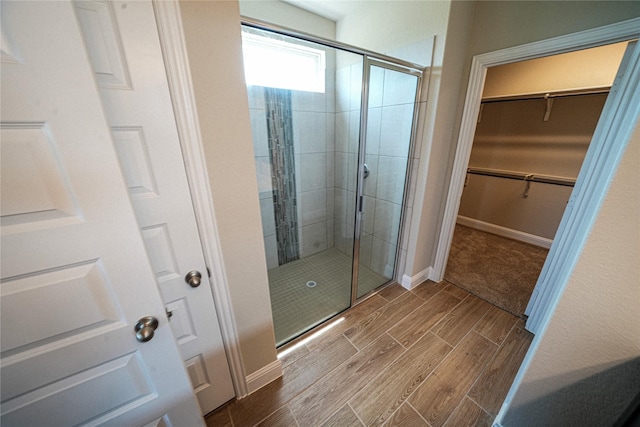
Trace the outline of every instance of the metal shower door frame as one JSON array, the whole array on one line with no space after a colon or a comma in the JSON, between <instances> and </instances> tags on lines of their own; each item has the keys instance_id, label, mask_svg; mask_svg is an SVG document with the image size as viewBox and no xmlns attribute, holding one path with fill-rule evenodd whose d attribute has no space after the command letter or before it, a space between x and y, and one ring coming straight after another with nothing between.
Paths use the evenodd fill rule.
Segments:
<instances>
[{"instance_id":1,"label":"metal shower door frame","mask_svg":"<svg viewBox=\"0 0 640 427\"><path fill-rule=\"evenodd\" d=\"M358 158L358 170L356 186L356 195L354 229L354 237L352 263L351 301L351 308L364 300L378 289L388 284L397 278L398 272L398 261L402 248L402 239L406 217L406 210L407 200L410 188L410 178L412 170L419 115L422 84L423 71L413 66L408 67L399 62L379 59L365 54L363 60L359 141ZM387 69L417 77L411 131L403 191L403 197L394 264L393 277L373 290L358 298L357 294L358 286L360 247L360 241L362 233L362 226L364 198L363 192L364 186L365 163L368 115L370 71L372 66Z\"/></svg>"},{"instance_id":2,"label":"metal shower door frame","mask_svg":"<svg viewBox=\"0 0 640 427\"><path fill-rule=\"evenodd\" d=\"M350 308L374 293L381 287L396 279L398 274L398 261L402 248L401 242L406 214L406 203L409 191L411 171L416 139L422 89L422 80L425 67L415 63L340 42L316 36L311 34L289 29L243 16L240 23L245 26L277 33L350 53L361 55L363 59L363 67L361 96L360 129L358 155L358 169L356 187L356 205L354 223L354 237L352 263L351 300ZM359 298L357 296L359 257L360 253L360 240L362 224L362 209L364 162L366 143L366 132L368 105L370 66L376 66L407 74L413 75L417 77L415 101L405 179L397 247L395 256L393 278L375 289Z\"/></svg>"}]
</instances>

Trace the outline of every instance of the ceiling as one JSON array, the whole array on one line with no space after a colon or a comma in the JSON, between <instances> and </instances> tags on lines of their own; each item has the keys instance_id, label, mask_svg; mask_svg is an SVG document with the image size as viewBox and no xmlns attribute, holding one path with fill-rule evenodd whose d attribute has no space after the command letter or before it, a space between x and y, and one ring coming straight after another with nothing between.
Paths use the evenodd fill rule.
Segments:
<instances>
[{"instance_id":1,"label":"ceiling","mask_svg":"<svg viewBox=\"0 0 640 427\"><path fill-rule=\"evenodd\" d=\"M336 21L353 11L362 5L365 0L282 0L285 2L300 8L324 17L334 21Z\"/></svg>"}]
</instances>

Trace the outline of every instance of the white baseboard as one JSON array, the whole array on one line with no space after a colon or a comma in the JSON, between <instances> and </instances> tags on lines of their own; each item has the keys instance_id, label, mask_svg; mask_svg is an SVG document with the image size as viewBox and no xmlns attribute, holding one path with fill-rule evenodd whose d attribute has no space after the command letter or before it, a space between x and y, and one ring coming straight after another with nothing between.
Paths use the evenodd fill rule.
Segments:
<instances>
[{"instance_id":1,"label":"white baseboard","mask_svg":"<svg viewBox=\"0 0 640 427\"><path fill-rule=\"evenodd\" d=\"M553 240L539 236L500 226L472 218L458 215L457 219L457 223L472 228L515 240L530 244L544 248L549 249L553 241Z\"/></svg>"},{"instance_id":2,"label":"white baseboard","mask_svg":"<svg viewBox=\"0 0 640 427\"><path fill-rule=\"evenodd\" d=\"M277 360L250 374L246 378L248 394L252 393L263 387L273 381L282 376L282 366L281 361L277 359Z\"/></svg>"},{"instance_id":3,"label":"white baseboard","mask_svg":"<svg viewBox=\"0 0 640 427\"><path fill-rule=\"evenodd\" d=\"M404 288L410 290L414 288L425 281L429 279L433 280L433 276L434 270L432 266L430 266L413 276L409 276L405 273L402 277L401 284Z\"/></svg>"}]
</instances>

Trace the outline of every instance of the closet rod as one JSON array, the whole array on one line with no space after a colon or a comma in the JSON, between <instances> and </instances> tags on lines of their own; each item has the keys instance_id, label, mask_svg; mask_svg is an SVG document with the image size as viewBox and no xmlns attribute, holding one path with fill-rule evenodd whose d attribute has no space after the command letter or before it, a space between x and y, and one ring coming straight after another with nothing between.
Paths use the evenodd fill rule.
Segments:
<instances>
[{"instance_id":1,"label":"closet rod","mask_svg":"<svg viewBox=\"0 0 640 427\"><path fill-rule=\"evenodd\" d=\"M572 187L575 185L575 179L563 177L534 174L530 174L519 172L478 168L468 168L467 173L471 174L504 178L525 181L535 182Z\"/></svg>"},{"instance_id":2,"label":"closet rod","mask_svg":"<svg viewBox=\"0 0 640 427\"><path fill-rule=\"evenodd\" d=\"M485 103L502 102L519 100L542 99L549 98L588 95L599 94L605 94L610 92L610 87L605 87L577 90L555 91L537 93L507 96L499 96L482 98L481 102Z\"/></svg>"}]
</instances>

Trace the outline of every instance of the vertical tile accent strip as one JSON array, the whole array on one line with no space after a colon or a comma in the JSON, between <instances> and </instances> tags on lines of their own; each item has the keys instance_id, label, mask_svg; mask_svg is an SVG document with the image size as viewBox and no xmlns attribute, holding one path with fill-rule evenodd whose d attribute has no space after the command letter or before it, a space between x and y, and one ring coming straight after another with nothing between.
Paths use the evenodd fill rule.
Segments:
<instances>
[{"instance_id":1,"label":"vertical tile accent strip","mask_svg":"<svg viewBox=\"0 0 640 427\"><path fill-rule=\"evenodd\" d=\"M294 149L293 137L291 91L287 90L265 87L265 109L267 124L269 153L271 165L271 173L273 193L273 201L279 265L285 264L291 261L299 259L299 247Z\"/></svg>"}]
</instances>

